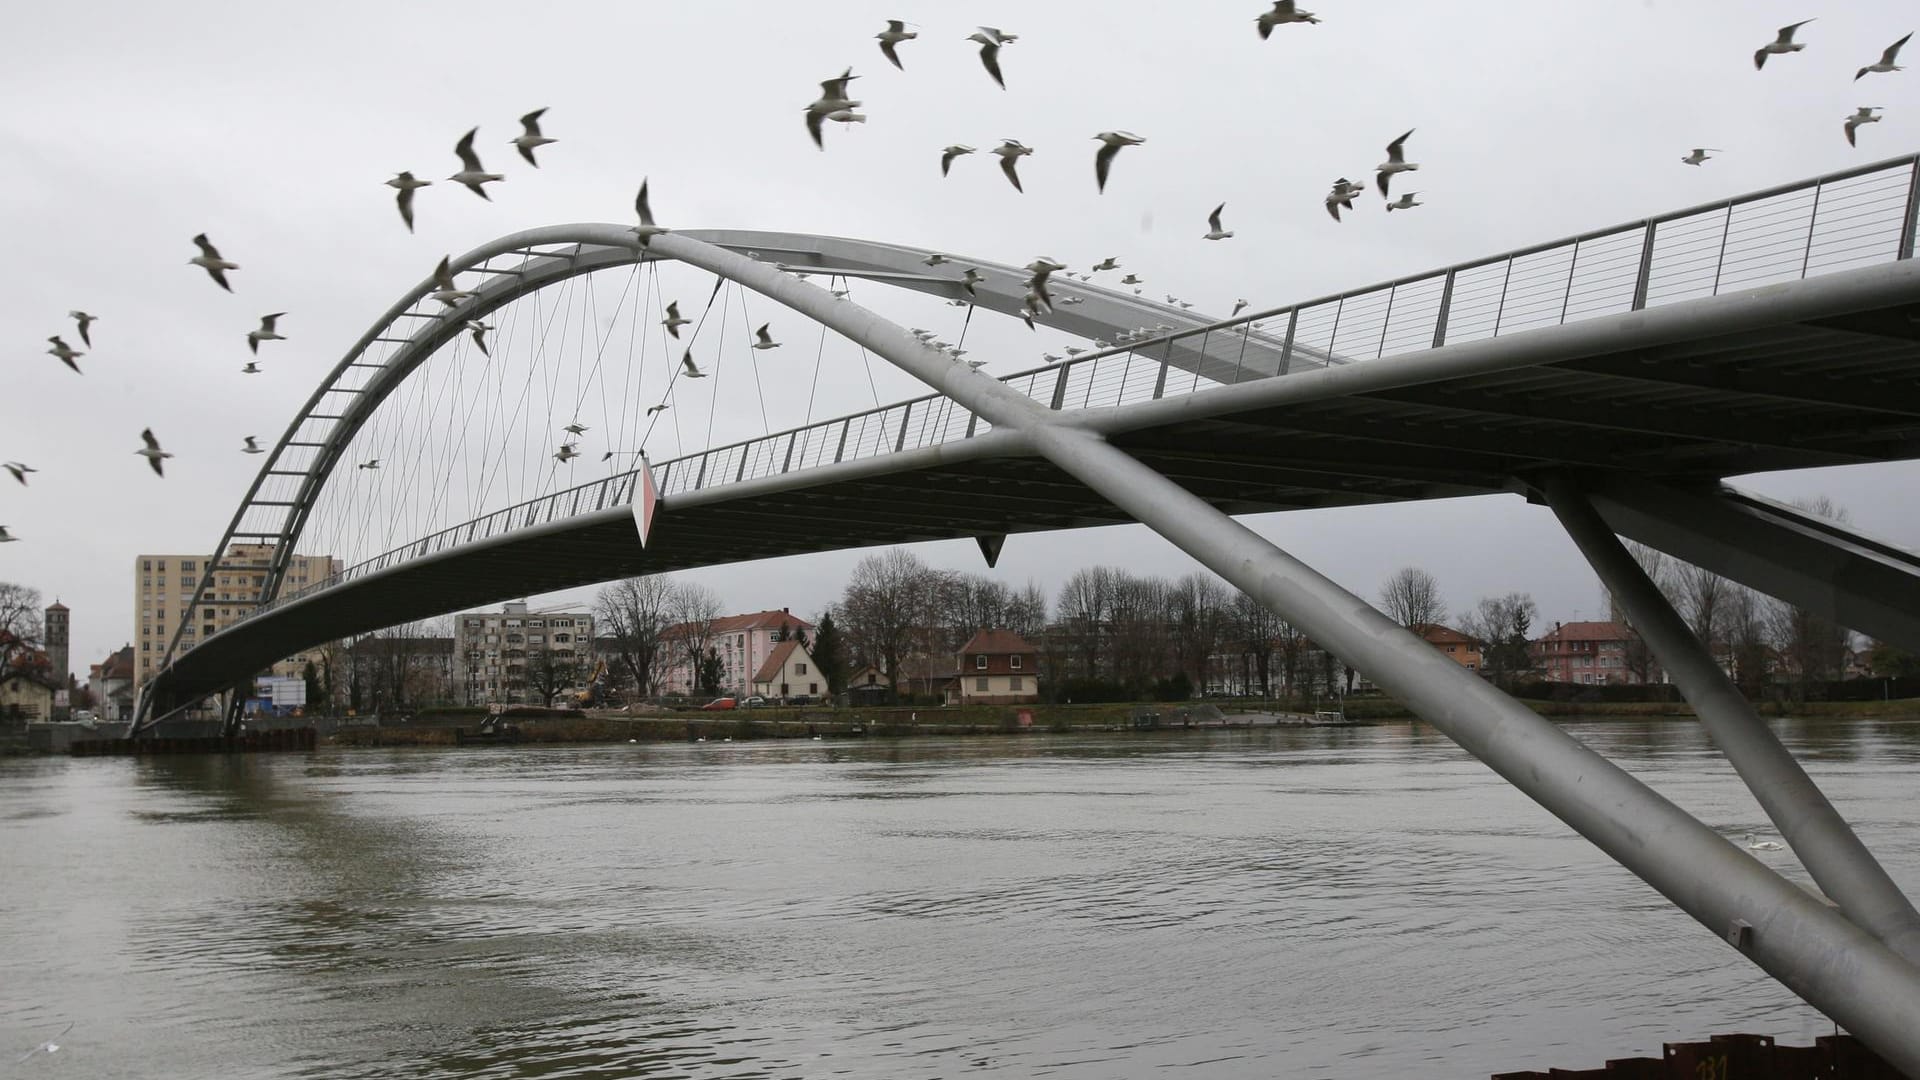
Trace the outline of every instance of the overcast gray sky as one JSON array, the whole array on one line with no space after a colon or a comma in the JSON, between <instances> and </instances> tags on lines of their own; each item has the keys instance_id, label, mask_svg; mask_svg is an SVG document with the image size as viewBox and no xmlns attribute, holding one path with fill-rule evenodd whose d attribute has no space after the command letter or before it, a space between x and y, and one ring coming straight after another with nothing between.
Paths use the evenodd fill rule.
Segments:
<instances>
[{"instance_id":1,"label":"overcast gray sky","mask_svg":"<svg viewBox=\"0 0 1920 1080\"><path fill-rule=\"evenodd\" d=\"M0 455L41 469L25 490L0 477L0 518L22 541L0 548L0 573L72 606L76 670L132 637L131 559L140 551L209 551L259 463L236 452L243 433L271 441L349 344L439 257L523 228L572 221L628 221L634 187L649 175L657 214L667 225L786 229L910 243L1017 264L1046 252L1081 268L1112 254L1151 283L1223 315L1237 296L1271 307L1908 151L1920 144L1920 72L1851 77L1920 19L1910 3L1725 0L1604 5L1322 0L1322 24L1253 33L1260 2L783 5L705 0L699 3L41 4L12 13L0 79L0 218L13 250L0 310L15 346L0 402ZM1363 595L1408 562L1435 573L1456 611L1495 591L1532 591L1548 621L1600 614L1594 579L1544 510L1506 497L1256 518L1255 527ZM1183 574L1192 562L1143 529L1013 538L996 573L1053 589L1090 557L1146 573ZM1784 497L1827 492L1867 531L1920 547L1913 464L1753 478L1749 486ZM788 606L811 615L832 599L856 552L697 572L735 609ZM1331 176L1368 174L1386 141L1410 127L1422 209L1388 217L1372 199L1337 226L1319 204ZM487 204L443 183L420 193L418 234L402 229L382 181L403 167L433 179L453 171L452 142L476 123L485 163L509 176ZM831 130L826 154L811 147L799 117L821 80L853 64L869 124ZM814 416L866 407L875 393L854 352L827 352ZM938 148L956 140L985 150L1003 136L1035 146L1016 195L983 152L938 177ZM1000 372L1033 364L1041 341L1018 327L976 327L968 346ZM101 316L80 377L41 352L77 306ZM1150 140L1123 153L1105 196L1091 186L1092 133L1123 127ZM535 173L506 146L520 113L545 105L552 145ZM965 38L978 21L1022 36L1001 54L1009 89L993 86ZM185 263L201 230L241 265L230 297ZM258 377L241 376L245 333L265 311L290 311ZM1750 54L1781 25L1813 15L1804 52L1753 70ZM901 73L886 65L871 38L891 16L918 24ZM729 416L715 431L751 433L803 420L790 392L767 419ZM161 482L132 453L147 425L178 455ZM1848 148L1839 121L1859 104L1884 105L1887 117ZM980 569L970 542L924 547L933 563ZM1203 243L1206 212L1224 199L1233 241ZM874 307L906 321L928 310L910 299L873 297ZM1700 169L1677 161L1696 144L1725 150ZM881 372L881 398L915 392L903 377Z\"/></svg>"}]
</instances>

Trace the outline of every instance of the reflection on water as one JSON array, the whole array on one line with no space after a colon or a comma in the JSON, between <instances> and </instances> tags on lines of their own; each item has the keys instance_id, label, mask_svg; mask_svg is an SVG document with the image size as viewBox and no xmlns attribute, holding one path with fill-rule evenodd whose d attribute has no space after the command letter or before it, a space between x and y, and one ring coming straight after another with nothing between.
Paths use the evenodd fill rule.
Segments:
<instances>
[{"instance_id":1,"label":"reflection on water","mask_svg":"<svg viewBox=\"0 0 1920 1080\"><path fill-rule=\"evenodd\" d=\"M31 760L0 763L0 1051L31 1046L70 1019L58 1067L93 1077L753 1077L1122 1076L1181 1066L1210 1077L1480 1075L1511 1068L1590 1064L1713 1032L1751 1029L1803 1041L1831 1026L1426 726L1397 724L1363 728L1060 737L322 753L221 758ZM1786 723L1778 727L1906 886L1920 885L1920 845L1909 777L1920 752L1920 723ZM1729 835L1772 830L1693 724L1662 720L1578 724L1569 729ZM1788 854L1761 856L1801 880Z\"/></svg>"}]
</instances>

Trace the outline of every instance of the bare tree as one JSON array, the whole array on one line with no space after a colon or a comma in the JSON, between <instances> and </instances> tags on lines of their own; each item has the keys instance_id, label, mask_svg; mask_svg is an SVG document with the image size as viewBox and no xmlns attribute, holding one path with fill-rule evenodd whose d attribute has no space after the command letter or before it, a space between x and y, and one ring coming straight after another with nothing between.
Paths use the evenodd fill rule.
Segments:
<instances>
[{"instance_id":1,"label":"bare tree","mask_svg":"<svg viewBox=\"0 0 1920 1080\"><path fill-rule=\"evenodd\" d=\"M862 558L851 575L838 611L843 629L858 655L869 661L878 661L890 683L898 688L902 658L911 654L931 622L938 577L916 556L906 549L897 547Z\"/></svg>"},{"instance_id":2,"label":"bare tree","mask_svg":"<svg viewBox=\"0 0 1920 1080\"><path fill-rule=\"evenodd\" d=\"M1717 644L1724 644L1723 634L1727 614L1725 606L1733 590L1732 582L1708 570L1686 562L1677 562L1672 577L1673 585L1679 602L1676 606L1697 638L1712 651ZM1715 661L1725 659L1716 652Z\"/></svg>"},{"instance_id":3,"label":"bare tree","mask_svg":"<svg viewBox=\"0 0 1920 1080\"><path fill-rule=\"evenodd\" d=\"M1115 681L1136 692L1144 691L1162 671L1167 653L1166 583L1155 576L1137 577L1115 569L1112 575L1108 643L1108 651Z\"/></svg>"},{"instance_id":4,"label":"bare tree","mask_svg":"<svg viewBox=\"0 0 1920 1080\"><path fill-rule=\"evenodd\" d=\"M615 666L622 681L630 684L639 697L649 697L656 693L668 646L663 635L674 619L677 586L664 574L617 580L601 589L595 599L595 614L613 646Z\"/></svg>"},{"instance_id":5,"label":"bare tree","mask_svg":"<svg viewBox=\"0 0 1920 1080\"><path fill-rule=\"evenodd\" d=\"M1750 589L1731 583L1721 604L1722 629L1733 661L1733 678L1741 690L1750 697L1757 696L1767 684L1772 667L1768 636L1768 606L1762 598Z\"/></svg>"},{"instance_id":6,"label":"bare tree","mask_svg":"<svg viewBox=\"0 0 1920 1080\"><path fill-rule=\"evenodd\" d=\"M549 651L541 650L537 656L530 658L526 668L526 683L529 691L540 697L543 706L551 708L555 698L571 689L575 682L576 668L573 663L558 659Z\"/></svg>"},{"instance_id":7,"label":"bare tree","mask_svg":"<svg viewBox=\"0 0 1920 1080\"><path fill-rule=\"evenodd\" d=\"M674 587L670 604L675 646L686 664L691 682L704 685L703 675L716 633L714 626L723 611L720 597L710 587L690 582L681 582Z\"/></svg>"},{"instance_id":8,"label":"bare tree","mask_svg":"<svg viewBox=\"0 0 1920 1080\"><path fill-rule=\"evenodd\" d=\"M1840 679L1844 674L1847 654L1853 644L1851 631L1807 608L1777 599L1767 601L1763 617L1769 626L1771 639L1795 677L1796 697L1805 701L1811 683ZM1805 513L1840 523L1848 522L1848 512L1826 495L1792 500L1792 505Z\"/></svg>"},{"instance_id":9,"label":"bare tree","mask_svg":"<svg viewBox=\"0 0 1920 1080\"><path fill-rule=\"evenodd\" d=\"M35 589L14 583L0 581L0 675L26 666L27 658L35 655L42 642L41 594Z\"/></svg>"},{"instance_id":10,"label":"bare tree","mask_svg":"<svg viewBox=\"0 0 1920 1080\"><path fill-rule=\"evenodd\" d=\"M1085 678L1099 678L1103 671L1104 648L1112 613L1117 572L1112 567L1094 566L1077 570L1062 587L1057 606L1059 619L1071 648L1079 660L1076 673Z\"/></svg>"},{"instance_id":11,"label":"bare tree","mask_svg":"<svg viewBox=\"0 0 1920 1080\"><path fill-rule=\"evenodd\" d=\"M1172 629L1175 668L1187 673L1194 686L1204 688L1208 683L1214 667L1214 657L1219 653L1231 620L1232 591L1218 578L1209 573L1194 572L1176 581L1167 593L1169 622Z\"/></svg>"},{"instance_id":12,"label":"bare tree","mask_svg":"<svg viewBox=\"0 0 1920 1080\"><path fill-rule=\"evenodd\" d=\"M1533 664L1528 647L1531 625L1538 615L1537 605L1528 593L1512 592L1502 596L1482 598L1475 611L1464 619L1463 630L1481 644L1482 671L1500 685L1509 686L1532 670Z\"/></svg>"},{"instance_id":13,"label":"bare tree","mask_svg":"<svg viewBox=\"0 0 1920 1080\"><path fill-rule=\"evenodd\" d=\"M1286 622L1259 601L1244 592L1235 592L1232 602L1232 634L1242 667L1242 682L1248 686L1258 682L1263 697L1271 696L1274 654L1277 638L1284 645L1282 630ZM1284 682L1289 686L1298 674L1299 653L1298 646L1299 637L1294 635L1295 646Z\"/></svg>"},{"instance_id":14,"label":"bare tree","mask_svg":"<svg viewBox=\"0 0 1920 1080\"><path fill-rule=\"evenodd\" d=\"M1009 595L1006 612L1006 627L1023 637L1030 639L1039 635L1045 628L1048 622L1048 606L1045 594L1036 583L1029 581L1025 586Z\"/></svg>"},{"instance_id":15,"label":"bare tree","mask_svg":"<svg viewBox=\"0 0 1920 1080\"><path fill-rule=\"evenodd\" d=\"M1404 567L1389 578L1382 586L1380 596L1382 610L1401 625L1417 632L1443 622L1447 615L1436 580L1425 571L1417 567Z\"/></svg>"}]
</instances>

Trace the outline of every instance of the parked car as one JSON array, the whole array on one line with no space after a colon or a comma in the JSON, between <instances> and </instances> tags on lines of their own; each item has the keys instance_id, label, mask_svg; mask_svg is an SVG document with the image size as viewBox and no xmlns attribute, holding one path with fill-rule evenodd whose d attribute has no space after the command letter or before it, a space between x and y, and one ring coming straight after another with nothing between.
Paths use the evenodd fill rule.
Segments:
<instances>
[{"instance_id":1,"label":"parked car","mask_svg":"<svg viewBox=\"0 0 1920 1080\"><path fill-rule=\"evenodd\" d=\"M787 703L792 706L808 706L814 704L814 699L811 695L801 694L788 697Z\"/></svg>"},{"instance_id":2,"label":"parked car","mask_svg":"<svg viewBox=\"0 0 1920 1080\"><path fill-rule=\"evenodd\" d=\"M768 706L770 703L767 698L761 695L751 695L742 702L743 707L748 708L758 708Z\"/></svg>"},{"instance_id":3,"label":"parked car","mask_svg":"<svg viewBox=\"0 0 1920 1080\"><path fill-rule=\"evenodd\" d=\"M732 697L719 697L700 707L702 711L732 710L738 707L738 701Z\"/></svg>"}]
</instances>

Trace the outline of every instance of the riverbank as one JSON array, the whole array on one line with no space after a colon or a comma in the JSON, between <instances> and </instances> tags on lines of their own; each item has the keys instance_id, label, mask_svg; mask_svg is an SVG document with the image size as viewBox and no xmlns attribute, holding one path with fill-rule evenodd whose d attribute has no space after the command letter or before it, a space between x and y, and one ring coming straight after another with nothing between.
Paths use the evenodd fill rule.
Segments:
<instances>
[{"instance_id":1,"label":"riverbank","mask_svg":"<svg viewBox=\"0 0 1920 1080\"><path fill-rule=\"evenodd\" d=\"M1159 730L1273 727L1276 718L1259 710L1258 702L1221 704L1222 718L1182 718L1176 705L1133 704L851 708L769 708L717 713L671 713L636 715L596 712L515 718L522 744L544 744L781 739L932 736L974 736L1035 733L1074 734L1131 730L1137 713L1150 708L1160 714ZM1651 719L1693 720L1693 714L1684 703L1590 703L1526 701L1535 712L1561 723ZM456 726L477 727L477 718L462 725L435 723L342 728L323 741L335 745L360 747L449 746L456 744ZM1882 702L1762 703L1761 715L1852 720L1920 720L1920 698ZM1388 698L1350 700L1346 718L1355 725L1415 720L1408 709Z\"/></svg>"}]
</instances>

